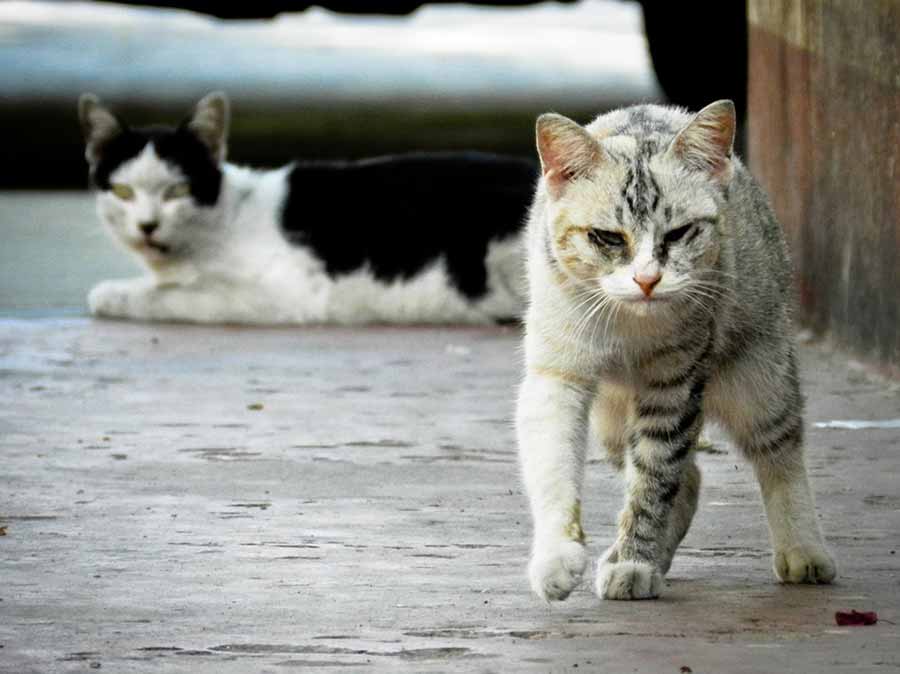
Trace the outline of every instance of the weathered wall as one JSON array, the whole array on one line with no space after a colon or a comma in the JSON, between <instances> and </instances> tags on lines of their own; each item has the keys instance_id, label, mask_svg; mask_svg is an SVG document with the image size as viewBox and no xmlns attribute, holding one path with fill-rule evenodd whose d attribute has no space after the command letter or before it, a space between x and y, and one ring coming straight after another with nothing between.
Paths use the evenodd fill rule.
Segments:
<instances>
[{"instance_id":1,"label":"weathered wall","mask_svg":"<svg viewBox=\"0 0 900 674\"><path fill-rule=\"evenodd\" d=\"M900 133L900 0L749 0L749 141L751 168L770 193L773 204L788 232L799 286L801 322L818 333L829 335L839 344L895 373L900 373Z\"/></svg>"}]
</instances>

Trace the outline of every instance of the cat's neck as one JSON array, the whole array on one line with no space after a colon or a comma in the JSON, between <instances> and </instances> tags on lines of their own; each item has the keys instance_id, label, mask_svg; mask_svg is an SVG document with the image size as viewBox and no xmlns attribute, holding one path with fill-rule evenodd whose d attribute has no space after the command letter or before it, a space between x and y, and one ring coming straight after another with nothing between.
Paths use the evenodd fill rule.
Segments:
<instances>
[{"instance_id":1,"label":"cat's neck","mask_svg":"<svg viewBox=\"0 0 900 674\"><path fill-rule=\"evenodd\" d=\"M285 176L291 165L276 169L255 169L226 163L222 165L223 178L220 197L216 205L216 215L222 226L227 229L233 224L241 220L249 209L273 213L279 208L284 197L285 183Z\"/></svg>"}]
</instances>

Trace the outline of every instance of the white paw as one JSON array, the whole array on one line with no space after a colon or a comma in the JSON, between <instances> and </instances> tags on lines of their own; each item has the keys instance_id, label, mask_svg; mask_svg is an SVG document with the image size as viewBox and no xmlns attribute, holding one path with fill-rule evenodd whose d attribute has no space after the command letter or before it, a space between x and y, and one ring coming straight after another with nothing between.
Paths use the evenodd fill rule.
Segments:
<instances>
[{"instance_id":1,"label":"white paw","mask_svg":"<svg viewBox=\"0 0 900 674\"><path fill-rule=\"evenodd\" d=\"M829 583L836 577L836 566L832 558L824 548L817 544L807 544L774 551L774 571L779 580L785 583Z\"/></svg>"},{"instance_id":2,"label":"white paw","mask_svg":"<svg viewBox=\"0 0 900 674\"><path fill-rule=\"evenodd\" d=\"M649 599L659 597L662 585L662 573L653 565L645 562L629 561L615 562L605 561L606 557L597 565L596 592L600 598L618 600Z\"/></svg>"},{"instance_id":3,"label":"white paw","mask_svg":"<svg viewBox=\"0 0 900 674\"><path fill-rule=\"evenodd\" d=\"M568 597L581 581L588 562L587 552L583 544L570 540L562 540L550 545L536 545L529 567L529 577L533 591L544 600L562 600Z\"/></svg>"},{"instance_id":4,"label":"white paw","mask_svg":"<svg viewBox=\"0 0 900 674\"><path fill-rule=\"evenodd\" d=\"M118 281L104 281L95 286L88 295L88 303L91 314L104 317L121 317L128 316L129 299L131 294L131 285Z\"/></svg>"}]
</instances>

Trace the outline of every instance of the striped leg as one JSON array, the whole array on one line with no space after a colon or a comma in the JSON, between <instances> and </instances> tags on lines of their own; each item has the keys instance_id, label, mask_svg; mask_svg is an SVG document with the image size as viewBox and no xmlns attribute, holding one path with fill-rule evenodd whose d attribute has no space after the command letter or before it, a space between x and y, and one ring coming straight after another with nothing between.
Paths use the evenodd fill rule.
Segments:
<instances>
[{"instance_id":1,"label":"striped leg","mask_svg":"<svg viewBox=\"0 0 900 674\"><path fill-rule=\"evenodd\" d=\"M675 549L689 526L695 507L700 475L693 464L693 455L702 423L702 401L705 379L696 365L689 365L679 374L668 379L651 381L639 391L633 438L627 451L625 472L627 487L626 504L620 516L617 542L599 562L597 572L597 592L603 599L633 599L654 598L660 594L663 573L668 570Z\"/></svg>"},{"instance_id":2,"label":"striped leg","mask_svg":"<svg viewBox=\"0 0 900 674\"><path fill-rule=\"evenodd\" d=\"M758 390L745 402L738 401L733 416L737 417L732 429L738 444L753 466L760 486L769 525L774 554L773 564L775 573L783 583L829 583L836 576L836 567L824 544L815 513L814 501L809 484L803 453L803 403L798 383L794 353L788 352L784 374L774 382L778 388L762 396Z\"/></svg>"},{"instance_id":3,"label":"striped leg","mask_svg":"<svg viewBox=\"0 0 900 674\"><path fill-rule=\"evenodd\" d=\"M624 471L626 452L629 443L630 429L633 424L633 392L607 384L600 387L592 412L592 421L606 450L609 463L619 471ZM689 529L697 507L701 480L700 471L691 452L686 460L680 482L681 486L673 504L663 552L660 561L660 569L663 575L667 573L677 549ZM615 542L607 551L604 557L606 561L618 561L618 546Z\"/></svg>"},{"instance_id":4,"label":"striped leg","mask_svg":"<svg viewBox=\"0 0 900 674\"><path fill-rule=\"evenodd\" d=\"M696 511L698 502L701 482L701 473L694 460L694 454L691 453L685 463L682 472L679 490L673 505L665 542L659 562L660 569L663 575L667 574L677 549L688 531Z\"/></svg>"}]
</instances>

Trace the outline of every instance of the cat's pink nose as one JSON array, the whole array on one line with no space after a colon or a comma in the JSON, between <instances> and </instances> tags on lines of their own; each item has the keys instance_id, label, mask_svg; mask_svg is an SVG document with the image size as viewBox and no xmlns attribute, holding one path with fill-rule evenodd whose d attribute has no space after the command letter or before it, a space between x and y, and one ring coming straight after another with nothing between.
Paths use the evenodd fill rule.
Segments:
<instances>
[{"instance_id":1,"label":"cat's pink nose","mask_svg":"<svg viewBox=\"0 0 900 674\"><path fill-rule=\"evenodd\" d=\"M633 278L634 282L639 286L646 297L650 297L654 288L659 282L661 279L661 274L657 272L652 274L646 274L642 273L636 274Z\"/></svg>"}]
</instances>

